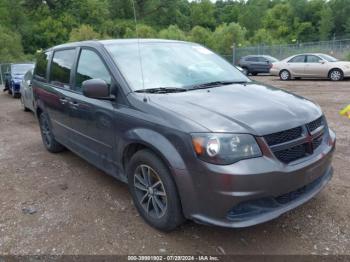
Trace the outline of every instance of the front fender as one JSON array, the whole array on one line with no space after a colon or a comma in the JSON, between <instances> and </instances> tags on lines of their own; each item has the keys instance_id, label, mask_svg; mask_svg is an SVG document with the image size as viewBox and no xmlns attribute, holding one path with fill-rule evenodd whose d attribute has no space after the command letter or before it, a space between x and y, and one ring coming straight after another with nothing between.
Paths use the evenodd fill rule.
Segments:
<instances>
[{"instance_id":1,"label":"front fender","mask_svg":"<svg viewBox=\"0 0 350 262\"><path fill-rule=\"evenodd\" d=\"M163 135L155 131L143 128L137 128L126 133L126 141L129 141L122 148L120 156L122 162L122 157L125 149L130 145L134 143L141 144L149 148L159 155L169 168L171 173L173 176L181 201L183 213L186 218L190 218L192 215L195 209L193 205L198 199L196 192L195 194L193 179L189 172L183 159L174 145L175 144L180 144L179 147L185 149L186 147L181 140L181 137L175 135L171 142Z\"/></svg>"},{"instance_id":2,"label":"front fender","mask_svg":"<svg viewBox=\"0 0 350 262\"><path fill-rule=\"evenodd\" d=\"M141 128L137 128L139 129L134 129L127 132L125 137L128 142L124 144L122 151L120 155L123 156L124 151L127 146L131 144L136 143L142 144L148 147L153 150L157 153L160 154L163 159L170 168L175 169L186 169L185 163L180 155L172 143L165 137L159 133L149 129ZM171 160L167 157L171 156Z\"/></svg>"}]
</instances>

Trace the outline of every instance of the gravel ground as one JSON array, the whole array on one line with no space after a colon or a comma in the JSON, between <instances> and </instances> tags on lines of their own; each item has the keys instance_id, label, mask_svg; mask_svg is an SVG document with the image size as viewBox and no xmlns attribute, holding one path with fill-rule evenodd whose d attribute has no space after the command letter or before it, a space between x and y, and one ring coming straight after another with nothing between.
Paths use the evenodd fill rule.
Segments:
<instances>
[{"instance_id":1,"label":"gravel ground","mask_svg":"<svg viewBox=\"0 0 350 262\"><path fill-rule=\"evenodd\" d=\"M189 222L174 232L166 234L157 231L146 225L136 212L126 185L113 179L70 152L55 154L48 153L42 145L38 126L33 114L21 110L20 102L5 94L0 94L0 254L178 254L350 254L350 134L350 119L338 116L338 111L344 106L350 103L350 81L335 83L327 81L299 81L281 82L275 78L267 76L254 77L259 81L283 88L304 96L320 104L325 112L330 126L337 132L337 149L334 159L334 177L328 186L313 200L273 221L260 225L244 229L232 229L204 226Z\"/></svg>"}]
</instances>

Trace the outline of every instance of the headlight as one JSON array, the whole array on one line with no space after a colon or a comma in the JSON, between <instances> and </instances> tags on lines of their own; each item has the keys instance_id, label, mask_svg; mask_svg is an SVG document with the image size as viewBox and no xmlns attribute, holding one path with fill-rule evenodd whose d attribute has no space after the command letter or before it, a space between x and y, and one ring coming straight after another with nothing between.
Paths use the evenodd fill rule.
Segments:
<instances>
[{"instance_id":1,"label":"headlight","mask_svg":"<svg viewBox=\"0 0 350 262\"><path fill-rule=\"evenodd\" d=\"M232 164L243 159L259 157L263 155L255 139L252 135L246 134L213 134L209 133L207 134L192 134L192 142L196 155L202 160L211 163L215 164L224 165Z\"/></svg>"}]
</instances>

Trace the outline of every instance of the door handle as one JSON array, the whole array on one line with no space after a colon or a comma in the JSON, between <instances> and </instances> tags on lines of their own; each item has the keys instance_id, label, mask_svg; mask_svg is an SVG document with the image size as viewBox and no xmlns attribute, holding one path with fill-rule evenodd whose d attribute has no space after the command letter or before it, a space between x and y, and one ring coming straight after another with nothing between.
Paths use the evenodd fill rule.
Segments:
<instances>
[{"instance_id":1,"label":"door handle","mask_svg":"<svg viewBox=\"0 0 350 262\"><path fill-rule=\"evenodd\" d=\"M79 103L78 103L75 101L69 101L69 105L70 105L72 109L77 109L79 107Z\"/></svg>"},{"instance_id":2,"label":"door handle","mask_svg":"<svg viewBox=\"0 0 350 262\"><path fill-rule=\"evenodd\" d=\"M65 98L63 97L59 99L60 103L63 105L64 105L69 101Z\"/></svg>"}]
</instances>

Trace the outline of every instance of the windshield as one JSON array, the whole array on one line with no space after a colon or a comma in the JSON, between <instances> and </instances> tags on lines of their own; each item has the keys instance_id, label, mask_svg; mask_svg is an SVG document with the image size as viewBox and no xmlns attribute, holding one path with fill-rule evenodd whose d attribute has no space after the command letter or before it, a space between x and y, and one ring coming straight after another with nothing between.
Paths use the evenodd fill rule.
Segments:
<instances>
[{"instance_id":1,"label":"windshield","mask_svg":"<svg viewBox=\"0 0 350 262\"><path fill-rule=\"evenodd\" d=\"M335 62L339 60L333 57L328 55L321 54L318 56L325 60L329 62Z\"/></svg>"},{"instance_id":2,"label":"windshield","mask_svg":"<svg viewBox=\"0 0 350 262\"><path fill-rule=\"evenodd\" d=\"M13 74L23 75L29 70L34 68L34 64L14 64L16 65L12 65L11 69Z\"/></svg>"},{"instance_id":3,"label":"windshield","mask_svg":"<svg viewBox=\"0 0 350 262\"><path fill-rule=\"evenodd\" d=\"M241 82L249 82L250 80L238 70L222 58L215 54L211 51L199 45L190 43L158 42L144 43L140 42L140 48L141 60L139 56L138 43L123 43L111 44L106 46L126 79L133 90L149 89L162 87L183 88L205 83L222 81ZM144 87L142 81L142 72L143 71ZM142 60L142 70L141 72L140 61Z\"/></svg>"}]
</instances>

